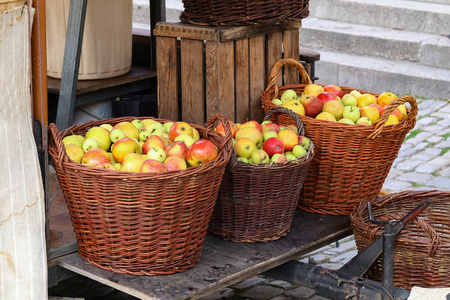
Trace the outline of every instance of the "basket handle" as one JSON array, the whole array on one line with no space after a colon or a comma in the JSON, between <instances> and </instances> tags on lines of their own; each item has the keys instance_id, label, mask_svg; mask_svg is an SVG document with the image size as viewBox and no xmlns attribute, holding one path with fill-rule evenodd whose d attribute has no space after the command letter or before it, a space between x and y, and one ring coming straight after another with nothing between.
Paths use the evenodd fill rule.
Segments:
<instances>
[{"instance_id":1,"label":"basket handle","mask_svg":"<svg viewBox=\"0 0 450 300\"><path fill-rule=\"evenodd\" d=\"M272 68L269 77L268 81L268 85L266 89L266 91L272 88L273 87L275 92L274 95L278 95L279 90L277 84L276 85L277 75L278 73L281 68L286 65L295 67L300 73L301 77L301 84L312 84L312 82L308 74L303 66L299 61L289 58L285 59L282 59L276 62Z\"/></svg>"},{"instance_id":2,"label":"basket handle","mask_svg":"<svg viewBox=\"0 0 450 300\"><path fill-rule=\"evenodd\" d=\"M412 122L412 126L414 127L416 121L416 117L418 113L418 108L416 99L412 96L402 96L401 98L397 99L388 105L379 119L375 121L375 129L367 138L373 139L381 133L389 116L398 106L407 102L411 105L411 109L404 120L402 122L408 121Z\"/></svg>"},{"instance_id":3,"label":"basket handle","mask_svg":"<svg viewBox=\"0 0 450 300\"><path fill-rule=\"evenodd\" d=\"M264 121L268 120L272 120L271 119L274 114L281 114L283 113L289 115L296 122L297 126L297 133L300 135L304 136L305 132L303 123L299 116L294 112L290 109L285 107L283 107L276 106L270 109L269 109L265 117L264 116Z\"/></svg>"}]
</instances>

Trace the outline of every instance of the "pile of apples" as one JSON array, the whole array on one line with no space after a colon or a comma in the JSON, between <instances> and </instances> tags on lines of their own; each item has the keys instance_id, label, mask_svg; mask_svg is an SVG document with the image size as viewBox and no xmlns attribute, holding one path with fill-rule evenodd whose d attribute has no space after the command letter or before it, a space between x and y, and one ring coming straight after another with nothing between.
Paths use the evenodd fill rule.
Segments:
<instances>
[{"instance_id":1,"label":"pile of apples","mask_svg":"<svg viewBox=\"0 0 450 300\"><path fill-rule=\"evenodd\" d=\"M361 94L358 90L354 90L349 93L344 95L342 90L339 86L333 85L326 85L310 84L305 86L303 93L299 96L295 91L291 89L284 91L280 99L273 99L272 103L291 109L299 115L311 117L317 119L354 125L371 125L380 118L387 106L392 102L397 99L396 95L390 92L384 92L377 97L368 93ZM401 103L389 116L385 125L393 125L398 123L404 119L407 114L407 108Z\"/></svg>"},{"instance_id":2,"label":"pile of apples","mask_svg":"<svg viewBox=\"0 0 450 300\"><path fill-rule=\"evenodd\" d=\"M136 172L143 173L149 172L154 173L179 170L204 164L214 160L218 155L218 149L212 141L205 139L201 139L198 130L187 123L182 121L161 123L151 119L136 119L129 122L121 122L113 126L109 124L91 127L84 136L75 134L64 137L62 141L69 158L75 162L91 166L118 171Z\"/></svg>"},{"instance_id":3,"label":"pile of apples","mask_svg":"<svg viewBox=\"0 0 450 300\"><path fill-rule=\"evenodd\" d=\"M306 137L297 134L297 128L293 125L284 126L268 121L264 121L260 123L254 120L248 121L242 124L229 121L231 127L233 146L236 153L238 161L251 164L259 164L274 163L278 164L285 163L289 161L301 161L305 158L310 145L310 140ZM224 134L223 124L220 122L216 128L216 131Z\"/></svg>"}]
</instances>

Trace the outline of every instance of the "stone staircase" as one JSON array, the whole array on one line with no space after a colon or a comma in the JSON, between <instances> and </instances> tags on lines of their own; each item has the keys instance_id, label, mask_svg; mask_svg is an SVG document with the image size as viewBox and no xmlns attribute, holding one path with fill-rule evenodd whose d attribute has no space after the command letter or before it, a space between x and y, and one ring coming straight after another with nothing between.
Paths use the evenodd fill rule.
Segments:
<instances>
[{"instance_id":1,"label":"stone staircase","mask_svg":"<svg viewBox=\"0 0 450 300\"><path fill-rule=\"evenodd\" d=\"M300 47L318 51L321 56L320 61L316 63L316 74L319 78L318 83L347 86L378 93L390 91L400 95L409 94L414 96L438 99L450 99L450 0L310 0L310 16L304 20L300 33ZM134 18L137 25L148 26L148 0L134 0ZM183 7L181 0L166 0L166 21L178 23Z\"/></svg>"},{"instance_id":2,"label":"stone staircase","mask_svg":"<svg viewBox=\"0 0 450 300\"><path fill-rule=\"evenodd\" d=\"M300 31L300 47L316 50L321 54L320 61L316 63L316 74L319 78L318 83L346 86L378 93L389 91L399 94L409 94L414 96L441 99L450 97L450 0L424 0L420 1L392 0L310 0L310 16L303 21Z\"/></svg>"}]
</instances>

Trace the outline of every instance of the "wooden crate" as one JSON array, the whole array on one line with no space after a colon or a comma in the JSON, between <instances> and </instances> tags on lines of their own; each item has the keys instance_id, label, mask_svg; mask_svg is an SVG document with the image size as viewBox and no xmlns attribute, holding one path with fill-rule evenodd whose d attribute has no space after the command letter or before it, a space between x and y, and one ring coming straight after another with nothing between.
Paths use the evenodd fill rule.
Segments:
<instances>
[{"instance_id":1,"label":"wooden crate","mask_svg":"<svg viewBox=\"0 0 450 300\"><path fill-rule=\"evenodd\" d=\"M264 114L260 98L267 85L267 80L272 67L280 58L299 58L299 29L302 25L300 20L281 24L220 27L161 22L157 24L152 33L156 36L157 54L158 100L158 117L167 119L178 120L180 114L183 121L199 124L204 124L214 112L220 112L235 122L242 123L248 120L262 121ZM299 74L295 68L289 68L279 73L278 84L283 85L299 82ZM177 100L181 94L181 103Z\"/></svg>"}]
</instances>

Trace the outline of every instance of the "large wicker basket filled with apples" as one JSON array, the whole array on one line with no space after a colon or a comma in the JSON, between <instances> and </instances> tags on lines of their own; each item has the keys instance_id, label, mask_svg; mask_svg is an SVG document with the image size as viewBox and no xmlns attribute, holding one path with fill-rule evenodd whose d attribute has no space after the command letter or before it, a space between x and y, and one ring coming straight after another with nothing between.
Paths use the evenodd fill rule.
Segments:
<instances>
[{"instance_id":1,"label":"large wicker basket filled with apples","mask_svg":"<svg viewBox=\"0 0 450 300\"><path fill-rule=\"evenodd\" d=\"M299 207L310 212L335 215L349 215L357 204L362 200L376 197L380 191L407 133L414 127L418 110L415 98L411 96L404 96L397 99L396 95L389 93L378 94L346 87L328 86L313 84L303 67L297 60L285 59L277 62L271 70L268 86L261 98L264 110L279 106L287 107L297 112L305 127L305 134L314 142L315 154L310 166L299 201ZM283 65L297 67L302 77L302 83L278 87L275 82L278 72ZM292 120L288 116L280 115L274 117L274 121L283 124L292 124ZM335 92L325 92L329 88ZM390 103L384 106L377 103ZM336 95L340 89L341 96Z\"/></svg>"},{"instance_id":2,"label":"large wicker basket filled with apples","mask_svg":"<svg viewBox=\"0 0 450 300\"><path fill-rule=\"evenodd\" d=\"M235 142L233 155L223 177L215 207L210 223L209 231L225 239L237 242L266 242L278 239L289 232L301 189L311 161L314 155L314 145L304 134L303 124L299 117L289 109L278 107L268 111L263 122L249 121L234 129ZM296 121L296 126L280 126L270 121L272 115L286 112Z\"/></svg>"},{"instance_id":3,"label":"large wicker basket filled with apples","mask_svg":"<svg viewBox=\"0 0 450 300\"><path fill-rule=\"evenodd\" d=\"M140 118L126 117L89 122L60 131L54 124L49 125L50 132L49 149L70 214L77 239L80 255L91 264L113 272L137 275L160 275L181 272L193 266L198 261L223 174L232 152L231 131L229 126L225 127L225 135L215 132L213 123L218 119L227 120L216 113L205 126L154 118Z\"/></svg>"}]
</instances>

